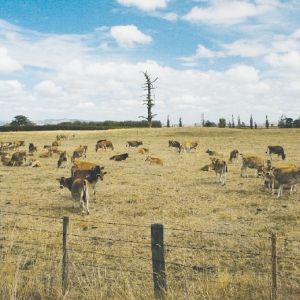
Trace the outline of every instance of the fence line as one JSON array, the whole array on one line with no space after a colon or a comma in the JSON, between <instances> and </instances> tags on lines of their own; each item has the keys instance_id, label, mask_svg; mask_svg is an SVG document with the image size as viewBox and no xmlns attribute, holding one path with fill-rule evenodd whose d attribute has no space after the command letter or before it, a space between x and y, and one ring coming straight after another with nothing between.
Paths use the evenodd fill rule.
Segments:
<instances>
[{"instance_id":1,"label":"fence line","mask_svg":"<svg viewBox=\"0 0 300 300\"><path fill-rule=\"evenodd\" d=\"M156 298L162 299L167 292L168 288L167 283L166 265L171 265L184 268L189 268L195 271L205 272L205 266L201 270L190 264L185 264L165 261L164 253L166 248L184 249L218 253L222 253L239 254L238 259L243 258L253 258L251 256L270 258L270 270L261 271L258 273L269 274L272 279L272 298L277 298L277 280L278 276L299 281L296 277L289 274L283 274L284 270L278 273L277 266L278 261L277 246L277 237L274 233L270 237L250 236L252 238L261 238L270 240L270 250L269 254L263 253L255 253L239 251L227 249L211 249L176 245L166 244L164 242L163 233L165 229L162 224L151 224L151 242L141 242L132 240L105 238L87 235L73 234L69 232L69 218L65 216L63 220L62 262L63 266L62 279L63 294L67 291L68 285L69 261L69 252L77 251L75 248L69 247L69 239L73 237L79 238L98 239L96 240L119 242L134 244L139 244L147 246L151 246L152 258L134 257L138 259L146 261L152 261L152 272L145 272L129 270L119 270L116 268L101 266L97 264L90 264L76 263L79 265L91 267L105 268L109 270L146 274L153 274L154 291ZM62 234L57 232L30 228L11 226L3 226L3 214L7 212L0 209L0 249L5 247L2 246L3 241L10 242L9 238L2 237L4 228L14 228L20 230L28 230L41 233L47 233L55 235L56 238ZM25 244L35 246L40 246L57 249L58 247L53 245L49 246L45 243L32 243L25 241L22 242L13 240L14 244ZM133 257L125 256L121 256L92 251L88 251L92 254L115 258L128 259ZM204 232L200 231L183 229L182 232L203 233L213 234L215 232ZM298 261L297 258L290 256L283 256L281 253L280 260L289 259ZM220 233L216 232L217 235L223 234L233 236L245 237L250 238L246 235ZM19 213L14 213L20 215L47 218L46 216L42 216ZM40 259L58 262L58 258L54 260L44 257ZM116 225L112 222L100 222L103 224ZM129 225L132 227L145 227L147 226ZM61 221L61 219L50 217L49 218ZM88 252L78 249L79 252ZM8 211L7 214L15 214ZM29 257L28 254L23 256ZM22 252L17 255L22 255ZM121 226L121 224L115 224ZM241 256L246 254L247 256ZM298 242L297 240L292 240Z\"/></svg>"}]
</instances>

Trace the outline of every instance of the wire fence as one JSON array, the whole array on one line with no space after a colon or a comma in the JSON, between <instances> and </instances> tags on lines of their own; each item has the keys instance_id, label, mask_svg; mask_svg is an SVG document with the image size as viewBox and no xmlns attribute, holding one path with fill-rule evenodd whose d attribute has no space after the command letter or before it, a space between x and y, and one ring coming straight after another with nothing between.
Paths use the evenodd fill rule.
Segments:
<instances>
[{"instance_id":1,"label":"wire fence","mask_svg":"<svg viewBox=\"0 0 300 300\"><path fill-rule=\"evenodd\" d=\"M0 264L3 270L7 270L9 264L13 264L18 272L26 275L20 275L25 283L32 274L31 270L40 275L40 282L48 286L48 292L54 293L54 287L60 286L63 294L84 291L89 288L97 289L109 299L109 295L116 290L127 297L129 292L138 295L145 295L139 299L163 298L166 294L183 292L186 298L205 293L224 293L229 297L231 292L239 297L244 292L249 294L255 286L257 295L266 295L266 299L285 298L288 294L290 299L296 299L300 293L299 257L300 241L282 236L258 234L254 235L175 228L165 228L160 224L163 231L154 233L153 224L149 226L111 222L80 220L70 220L68 231L64 231L64 219L47 216L0 210L0 249L1 257ZM37 221L48 224L39 228L35 225Z\"/></svg>"}]
</instances>

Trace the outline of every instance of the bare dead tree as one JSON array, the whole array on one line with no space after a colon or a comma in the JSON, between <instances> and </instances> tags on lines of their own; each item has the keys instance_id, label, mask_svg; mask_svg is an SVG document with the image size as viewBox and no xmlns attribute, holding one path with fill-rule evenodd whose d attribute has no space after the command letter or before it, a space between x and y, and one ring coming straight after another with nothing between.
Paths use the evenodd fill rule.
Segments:
<instances>
[{"instance_id":1,"label":"bare dead tree","mask_svg":"<svg viewBox=\"0 0 300 300\"><path fill-rule=\"evenodd\" d=\"M147 73L147 71L143 73L146 78L146 83L142 85L142 87L147 93L146 95L142 95L141 97L146 96L146 100L143 100L143 105L147 105L148 115L147 117L141 116L139 116L139 118L143 118L147 120L148 122L148 127L151 128L152 124L152 119L158 114L152 114L152 108L155 104L154 103L154 99L152 99L152 93L153 89L156 89L153 87L153 83L158 79L158 77L153 81L151 81L150 77ZM154 97L154 92L153 95Z\"/></svg>"}]
</instances>

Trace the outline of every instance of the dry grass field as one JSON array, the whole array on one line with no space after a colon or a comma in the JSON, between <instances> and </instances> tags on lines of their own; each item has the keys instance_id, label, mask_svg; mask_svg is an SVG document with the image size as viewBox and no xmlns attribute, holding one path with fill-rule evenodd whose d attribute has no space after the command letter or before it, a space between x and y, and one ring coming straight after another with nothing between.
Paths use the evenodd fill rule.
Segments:
<instances>
[{"instance_id":1,"label":"dry grass field","mask_svg":"<svg viewBox=\"0 0 300 300\"><path fill-rule=\"evenodd\" d=\"M273 155L273 165L294 164L300 166L299 143L300 129L258 129L182 128L142 129L122 129L118 130L62 132L70 136L70 140L63 140L60 148L72 155L74 149L82 145L88 145L86 161L95 162L105 167L106 174L103 181L97 183L96 201L90 200L90 215L82 215L78 204L72 209L71 192L65 188L60 190L57 178L70 176L70 168L57 168L57 155L47 158L39 158L44 146L52 143L60 132L18 132L0 133L0 141L25 140L26 146L19 149L28 151L28 144L33 143L39 150L32 155L42 163L40 168L0 166L1 213L0 250L0 300L19 299L154 299L153 288L150 231L151 224L160 223L164 225L164 235L168 299L271 299L275 297L272 293L271 233L276 233L278 262L277 277L277 299L300 299L300 233L299 228L300 196L285 190L282 199L270 194L260 178L254 178L254 170L249 170L249 177L240 177L241 159L238 164L228 164L227 186L214 182L215 172L200 171L201 167L210 162L206 149L222 152L227 160L232 149L238 149L240 153L259 155L267 160L266 150L268 145L282 145L286 153L286 161ZM70 216L69 253L69 287L66 294L62 296L62 216ZM164 165L152 165L146 160L147 154L139 154L135 148L126 148L126 142L130 140L143 140L143 147L149 148L149 155L164 159ZM168 149L168 140L189 141L199 141L198 150L180 154L174 148ZM94 150L98 139L108 139L114 144L114 150ZM127 152L129 156L126 161L112 161L108 159L113 155Z\"/></svg>"}]
</instances>

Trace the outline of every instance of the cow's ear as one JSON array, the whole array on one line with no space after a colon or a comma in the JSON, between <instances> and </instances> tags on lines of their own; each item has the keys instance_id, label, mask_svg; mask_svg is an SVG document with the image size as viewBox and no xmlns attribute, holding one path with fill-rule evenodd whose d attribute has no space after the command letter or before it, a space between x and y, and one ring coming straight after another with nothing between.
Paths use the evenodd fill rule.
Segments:
<instances>
[{"instance_id":1,"label":"cow's ear","mask_svg":"<svg viewBox=\"0 0 300 300\"><path fill-rule=\"evenodd\" d=\"M102 170L106 167L102 166L104 167L100 167L101 171Z\"/></svg>"},{"instance_id":2,"label":"cow's ear","mask_svg":"<svg viewBox=\"0 0 300 300\"><path fill-rule=\"evenodd\" d=\"M107 174L107 172L102 173L105 174Z\"/></svg>"}]
</instances>

